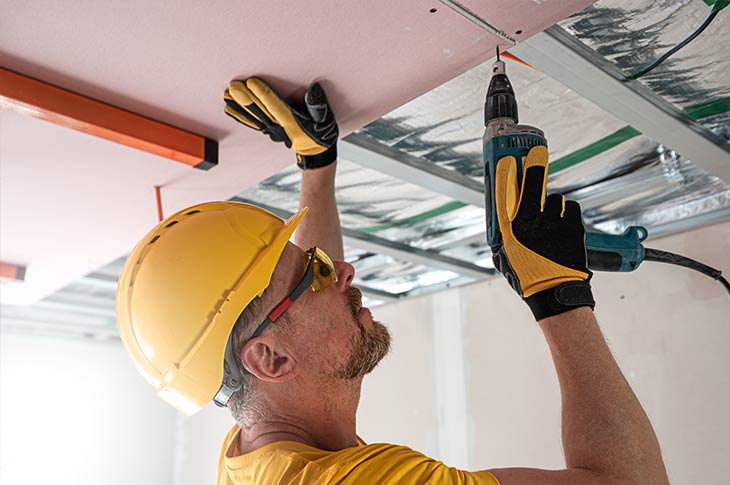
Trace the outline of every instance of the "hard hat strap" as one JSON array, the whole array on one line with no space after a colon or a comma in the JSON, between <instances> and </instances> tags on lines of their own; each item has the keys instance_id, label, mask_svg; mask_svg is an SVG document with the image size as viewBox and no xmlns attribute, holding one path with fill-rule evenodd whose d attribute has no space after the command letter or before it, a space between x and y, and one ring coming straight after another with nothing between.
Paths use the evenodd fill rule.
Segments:
<instances>
[{"instance_id":1,"label":"hard hat strap","mask_svg":"<svg viewBox=\"0 0 730 485\"><path fill-rule=\"evenodd\" d=\"M233 331L230 332L224 356L224 376L221 386L213 399L216 405L220 407L226 407L231 396L236 392L241 389L243 382L243 376L234 356Z\"/></svg>"}]
</instances>

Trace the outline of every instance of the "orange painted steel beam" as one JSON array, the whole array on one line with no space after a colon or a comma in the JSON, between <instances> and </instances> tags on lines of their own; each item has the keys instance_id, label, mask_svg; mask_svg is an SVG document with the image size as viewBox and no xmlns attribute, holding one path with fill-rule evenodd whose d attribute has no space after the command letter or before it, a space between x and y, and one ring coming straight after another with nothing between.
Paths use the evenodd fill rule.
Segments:
<instances>
[{"instance_id":1,"label":"orange painted steel beam","mask_svg":"<svg viewBox=\"0 0 730 485\"><path fill-rule=\"evenodd\" d=\"M43 82L0 67L0 107L8 108L22 114L31 116L141 150L201 169L208 170L218 163L218 142L87 97Z\"/></svg>"},{"instance_id":2,"label":"orange painted steel beam","mask_svg":"<svg viewBox=\"0 0 730 485\"><path fill-rule=\"evenodd\" d=\"M25 277L26 267L24 266L8 263L0 262L0 280L7 281L24 281Z\"/></svg>"}]
</instances>

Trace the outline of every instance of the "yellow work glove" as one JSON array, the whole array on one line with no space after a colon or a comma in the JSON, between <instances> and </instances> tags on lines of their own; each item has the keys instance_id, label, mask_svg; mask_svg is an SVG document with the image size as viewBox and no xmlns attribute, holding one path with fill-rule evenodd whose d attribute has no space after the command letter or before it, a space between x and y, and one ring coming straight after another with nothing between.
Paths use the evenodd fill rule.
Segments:
<instances>
[{"instance_id":1,"label":"yellow work glove","mask_svg":"<svg viewBox=\"0 0 730 485\"><path fill-rule=\"evenodd\" d=\"M223 96L226 105L224 112L244 125L268 135L274 141L284 143L296 152L298 166L303 169L318 168L331 164L337 159L336 145L339 132L335 118L324 92L318 82L314 84L305 92L304 109L296 109L285 102L264 82L256 77L243 80L235 80L230 83Z\"/></svg>"},{"instance_id":2,"label":"yellow work glove","mask_svg":"<svg viewBox=\"0 0 730 485\"><path fill-rule=\"evenodd\" d=\"M546 147L538 146L530 150L523 165L522 185L518 185L517 166L514 156L504 157L498 161L495 178L495 203L502 240L501 244L492 248L495 267L504 275L510 284L526 301L537 320L583 306L595 307L589 281L592 275L588 269L584 230L579 203L566 200L562 194L553 194L546 198L548 155Z\"/></svg>"}]
</instances>

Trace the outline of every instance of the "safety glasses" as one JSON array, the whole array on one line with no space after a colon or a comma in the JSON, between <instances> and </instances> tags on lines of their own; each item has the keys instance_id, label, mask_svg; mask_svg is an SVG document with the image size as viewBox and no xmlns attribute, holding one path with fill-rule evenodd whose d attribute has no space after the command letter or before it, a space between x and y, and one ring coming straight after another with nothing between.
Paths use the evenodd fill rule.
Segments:
<instances>
[{"instance_id":1,"label":"safety glasses","mask_svg":"<svg viewBox=\"0 0 730 485\"><path fill-rule=\"evenodd\" d=\"M261 324L256 329L249 339L255 338L261 335L270 324L274 322L283 315L286 311L307 289L311 289L315 293L323 290L329 286L337 282L337 276L333 262L325 252L315 246L306 252L308 256L308 262L304 275L302 279L289 296L280 301Z\"/></svg>"},{"instance_id":2,"label":"safety glasses","mask_svg":"<svg viewBox=\"0 0 730 485\"><path fill-rule=\"evenodd\" d=\"M261 335L271 323L275 322L307 289L311 289L315 293L323 290L338 281L336 272L333 262L325 252L315 247L307 250L308 260L304 275L291 294L278 303L274 309L268 314L266 318L256 329L249 340ZM224 408L232 395L242 387L243 373L247 372L244 368L239 369L234 357L233 344L233 332L231 332L225 352L224 359L224 375L222 384L214 398L215 404Z\"/></svg>"}]
</instances>

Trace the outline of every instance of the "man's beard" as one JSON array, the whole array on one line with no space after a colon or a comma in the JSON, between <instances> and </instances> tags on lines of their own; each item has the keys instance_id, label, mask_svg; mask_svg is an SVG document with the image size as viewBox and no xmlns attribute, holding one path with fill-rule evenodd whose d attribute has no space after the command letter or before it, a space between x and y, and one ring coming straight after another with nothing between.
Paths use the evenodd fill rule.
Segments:
<instances>
[{"instance_id":1,"label":"man's beard","mask_svg":"<svg viewBox=\"0 0 730 485\"><path fill-rule=\"evenodd\" d=\"M391 337L386 327L379 322L373 321L374 328L370 331L366 330L359 319L359 311L361 307L361 299L362 295L359 289L352 287L348 290L348 301L352 314L353 320L359 331L353 335L351 343L352 347L352 356L337 372L337 377L352 380L370 373L388 353L390 349Z\"/></svg>"}]
</instances>

